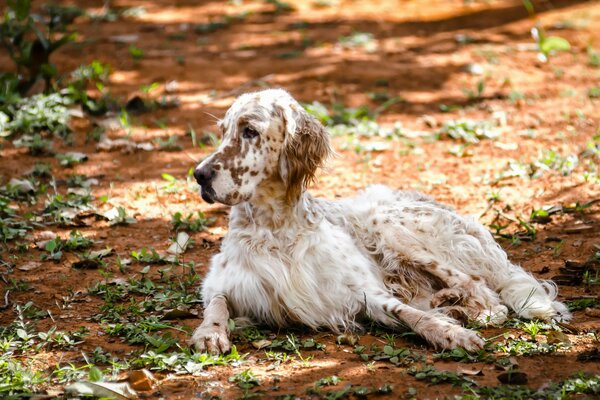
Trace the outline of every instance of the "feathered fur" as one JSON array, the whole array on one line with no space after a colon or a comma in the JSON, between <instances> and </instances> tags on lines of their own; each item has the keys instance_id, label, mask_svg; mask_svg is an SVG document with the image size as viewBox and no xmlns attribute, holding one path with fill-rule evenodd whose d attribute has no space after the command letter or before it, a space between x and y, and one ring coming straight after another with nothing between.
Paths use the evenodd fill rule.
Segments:
<instances>
[{"instance_id":1,"label":"feathered fur","mask_svg":"<svg viewBox=\"0 0 600 400\"><path fill-rule=\"evenodd\" d=\"M398 191L379 185L368 188L354 198L332 201L313 198L305 189L331 151L328 135L322 125L311 116L285 91L277 89L246 94L238 98L227 112L221 124L225 135L219 149L199 165L196 172L205 199L232 205L228 232L223 241L220 253L214 256L202 287L206 318L190 340L199 350L228 351L227 317L241 317L279 327L298 322L314 329L324 327L337 331L356 328L363 316L391 326L405 324L438 348L480 348L484 343L476 333L460 326L456 319L470 319L485 324L502 322L506 319L509 307L524 318L569 318L567 308L556 300L556 286L541 282L507 259L507 255L483 226L418 193Z\"/></svg>"}]
</instances>

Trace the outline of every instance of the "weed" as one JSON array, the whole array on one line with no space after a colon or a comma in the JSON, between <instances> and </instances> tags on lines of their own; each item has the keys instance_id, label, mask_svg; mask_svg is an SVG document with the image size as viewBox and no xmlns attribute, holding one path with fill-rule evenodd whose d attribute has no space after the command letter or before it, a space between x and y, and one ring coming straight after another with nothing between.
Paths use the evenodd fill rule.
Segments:
<instances>
[{"instance_id":1,"label":"weed","mask_svg":"<svg viewBox=\"0 0 600 400\"><path fill-rule=\"evenodd\" d=\"M340 103L335 103L331 105L331 113L326 106L316 100L315 102L303 105L306 111L317 119L326 126L343 125L349 125L353 126L358 124L359 122L373 119L373 113L365 106L354 108L347 107Z\"/></svg>"},{"instance_id":2,"label":"weed","mask_svg":"<svg viewBox=\"0 0 600 400\"><path fill-rule=\"evenodd\" d=\"M31 156L49 155L53 153L53 147L51 141L43 138L41 134L37 133L33 135L24 135L20 138L14 141L13 144L17 147L25 147Z\"/></svg>"},{"instance_id":3,"label":"weed","mask_svg":"<svg viewBox=\"0 0 600 400\"><path fill-rule=\"evenodd\" d=\"M599 302L597 297L591 297L589 298L583 298L570 301L567 304L570 311L576 311L583 310L587 308L594 308L600 306L600 302Z\"/></svg>"},{"instance_id":4,"label":"weed","mask_svg":"<svg viewBox=\"0 0 600 400\"><path fill-rule=\"evenodd\" d=\"M131 363L133 367L142 368L142 367L149 368L156 371L173 371L177 373L183 373L195 375L200 375L207 366L230 365L236 366L241 364L246 355L239 355L236 347L232 346L229 354L216 356L205 353L192 353L188 348L179 348L180 351L168 353L157 353L151 350L143 353Z\"/></svg>"},{"instance_id":5,"label":"weed","mask_svg":"<svg viewBox=\"0 0 600 400\"><path fill-rule=\"evenodd\" d=\"M130 45L128 49L128 51L130 55L134 60L134 61L138 61L142 59L144 55L144 51L140 48L134 45Z\"/></svg>"},{"instance_id":6,"label":"weed","mask_svg":"<svg viewBox=\"0 0 600 400\"><path fill-rule=\"evenodd\" d=\"M563 343L552 344L528 341L518 338L509 338L503 343L498 343L496 349L498 351L507 355L530 356L553 353L560 349L569 346Z\"/></svg>"},{"instance_id":7,"label":"weed","mask_svg":"<svg viewBox=\"0 0 600 400\"><path fill-rule=\"evenodd\" d=\"M485 81L483 80L479 80L476 85L475 90L471 89L463 88L462 90L465 95L468 99L470 101L476 101L482 98L484 90L485 90Z\"/></svg>"},{"instance_id":8,"label":"weed","mask_svg":"<svg viewBox=\"0 0 600 400\"><path fill-rule=\"evenodd\" d=\"M137 261L141 263L154 264L163 264L167 262L163 256L158 253L153 249L142 248L141 250L137 251L132 251L131 256Z\"/></svg>"},{"instance_id":9,"label":"weed","mask_svg":"<svg viewBox=\"0 0 600 400\"><path fill-rule=\"evenodd\" d=\"M418 380L423 380L433 384L448 383L465 388L478 385L473 381L453 372L436 370L432 365L426 365L420 369L412 368L408 370L408 374L412 375Z\"/></svg>"},{"instance_id":10,"label":"weed","mask_svg":"<svg viewBox=\"0 0 600 400\"><path fill-rule=\"evenodd\" d=\"M553 36L546 36L545 30L541 26L537 25L531 29L531 35L536 42L538 47L538 57L541 62L548 62L549 56L559 52L569 51L571 48L570 43L564 38Z\"/></svg>"},{"instance_id":11,"label":"weed","mask_svg":"<svg viewBox=\"0 0 600 400\"><path fill-rule=\"evenodd\" d=\"M4 19L0 24L0 44L4 47L17 69L18 81L18 89L21 94L26 93L41 77L45 82L45 88L48 92L52 86L51 80L57 75L57 67L49 61L51 54L68 43L74 40L76 36L74 32L68 32L67 28L77 16L83 14L80 9L72 7L62 7L54 5L42 7L41 15L31 13L31 0L9 0Z\"/></svg>"},{"instance_id":12,"label":"weed","mask_svg":"<svg viewBox=\"0 0 600 400\"><path fill-rule=\"evenodd\" d=\"M553 383L536 390L525 386L521 387L513 385L503 385L492 387L469 388L472 394L454 397L458 400L474 400L484 398L484 399L497 400L512 399L516 400L537 399L562 399L579 398L578 394L583 394L596 395L600 394L600 378L597 376L587 376L580 374L577 376L558 383Z\"/></svg>"},{"instance_id":13,"label":"weed","mask_svg":"<svg viewBox=\"0 0 600 400\"><path fill-rule=\"evenodd\" d=\"M178 142L178 137L176 136L170 136L165 140L158 138L155 141L156 146L161 150L164 151L180 151L182 150L182 146Z\"/></svg>"},{"instance_id":14,"label":"weed","mask_svg":"<svg viewBox=\"0 0 600 400\"><path fill-rule=\"evenodd\" d=\"M57 261L61 259L64 251L75 251L91 247L94 243L92 240L85 237L78 231L71 231L69 237L65 240L58 237L48 241L45 245L44 248L47 253L41 255L43 260L52 260Z\"/></svg>"},{"instance_id":15,"label":"weed","mask_svg":"<svg viewBox=\"0 0 600 400\"><path fill-rule=\"evenodd\" d=\"M66 152L68 153L58 154L55 157L59 160L59 164L64 167L70 167L88 160L88 156L82 153L78 152Z\"/></svg>"},{"instance_id":16,"label":"weed","mask_svg":"<svg viewBox=\"0 0 600 400\"><path fill-rule=\"evenodd\" d=\"M498 137L498 133L494 130L492 125L487 121L457 120L451 120L444 123L443 127L436 133L437 137L449 137L453 139L462 141L466 143L477 143L482 139L494 139Z\"/></svg>"},{"instance_id":17,"label":"weed","mask_svg":"<svg viewBox=\"0 0 600 400\"><path fill-rule=\"evenodd\" d=\"M236 383L242 390L247 390L260 385L259 381L255 374L249 369L248 369L229 378L229 382Z\"/></svg>"},{"instance_id":18,"label":"weed","mask_svg":"<svg viewBox=\"0 0 600 400\"><path fill-rule=\"evenodd\" d=\"M470 352L462 348L456 348L454 349L434 354L434 359L451 360L459 362L467 363L482 362L490 363L495 361L497 359L491 354L490 354L488 349L483 349L476 352Z\"/></svg>"},{"instance_id":19,"label":"weed","mask_svg":"<svg viewBox=\"0 0 600 400\"><path fill-rule=\"evenodd\" d=\"M589 46L587 47L588 63L588 64L593 67L599 67L600 65L600 52L596 51L593 47Z\"/></svg>"},{"instance_id":20,"label":"weed","mask_svg":"<svg viewBox=\"0 0 600 400\"><path fill-rule=\"evenodd\" d=\"M348 36L341 37L338 39L338 43L341 47L349 49L355 49L359 48L363 49L368 52L374 52L377 48L377 43L372 33L366 32L355 32Z\"/></svg>"}]
</instances>

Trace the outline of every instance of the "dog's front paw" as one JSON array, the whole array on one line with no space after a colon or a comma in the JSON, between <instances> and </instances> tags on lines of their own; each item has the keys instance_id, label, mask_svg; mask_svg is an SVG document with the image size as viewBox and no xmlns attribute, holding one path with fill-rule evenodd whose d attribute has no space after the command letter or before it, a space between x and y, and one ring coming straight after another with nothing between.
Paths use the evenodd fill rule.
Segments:
<instances>
[{"instance_id":1,"label":"dog's front paw","mask_svg":"<svg viewBox=\"0 0 600 400\"><path fill-rule=\"evenodd\" d=\"M462 347L468 351L474 351L482 349L486 342L475 332L469 329L464 328L460 326L447 323L443 323L439 330L432 331L424 338L431 344L438 349L443 350L450 350L458 347Z\"/></svg>"},{"instance_id":2,"label":"dog's front paw","mask_svg":"<svg viewBox=\"0 0 600 400\"><path fill-rule=\"evenodd\" d=\"M206 325L202 324L195 330L191 338L188 342L189 346L194 346L197 351L202 352L208 352L214 355L222 354L228 352L231 348L231 343L229 339L229 333L227 327L217 323L211 323Z\"/></svg>"}]
</instances>

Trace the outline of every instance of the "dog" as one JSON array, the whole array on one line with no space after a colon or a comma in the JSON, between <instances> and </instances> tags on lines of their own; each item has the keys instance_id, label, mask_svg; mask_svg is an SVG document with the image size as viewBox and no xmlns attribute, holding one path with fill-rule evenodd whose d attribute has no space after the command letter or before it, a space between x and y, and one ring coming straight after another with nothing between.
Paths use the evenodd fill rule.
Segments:
<instances>
[{"instance_id":1,"label":"dog","mask_svg":"<svg viewBox=\"0 0 600 400\"><path fill-rule=\"evenodd\" d=\"M556 300L557 290L553 283L539 281L512 262L484 226L419 193L393 190L381 185L369 187L354 198L331 201L312 197L306 189L332 152L327 130L283 89L268 89L239 96L218 124L223 134L219 148L196 167L194 176L201 188L201 196L208 203L217 202L231 206L229 226L219 253L214 255L200 291L205 308L203 321L189 341L198 351L216 354L231 350L228 318L242 318L276 327L299 323L313 329L328 328L336 332L358 329L362 319L367 318L393 328L408 327L437 349L463 348L470 351L482 348L486 341L475 332L460 325L460 321L470 320L485 325L503 323L511 308L519 317L569 320L568 308Z\"/></svg>"}]
</instances>

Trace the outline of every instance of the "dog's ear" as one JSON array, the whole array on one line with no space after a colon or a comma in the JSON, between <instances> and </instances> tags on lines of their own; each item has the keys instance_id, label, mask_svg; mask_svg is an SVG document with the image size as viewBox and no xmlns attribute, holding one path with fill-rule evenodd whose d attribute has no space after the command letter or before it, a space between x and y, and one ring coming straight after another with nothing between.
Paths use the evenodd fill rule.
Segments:
<instances>
[{"instance_id":1,"label":"dog's ear","mask_svg":"<svg viewBox=\"0 0 600 400\"><path fill-rule=\"evenodd\" d=\"M286 199L290 204L297 201L302 190L314 179L318 168L322 166L332 152L328 133L322 124L309 114L297 103L292 103L287 105L278 107L282 117L285 133L284 142L279 161L279 168L281 177L286 184Z\"/></svg>"}]
</instances>

